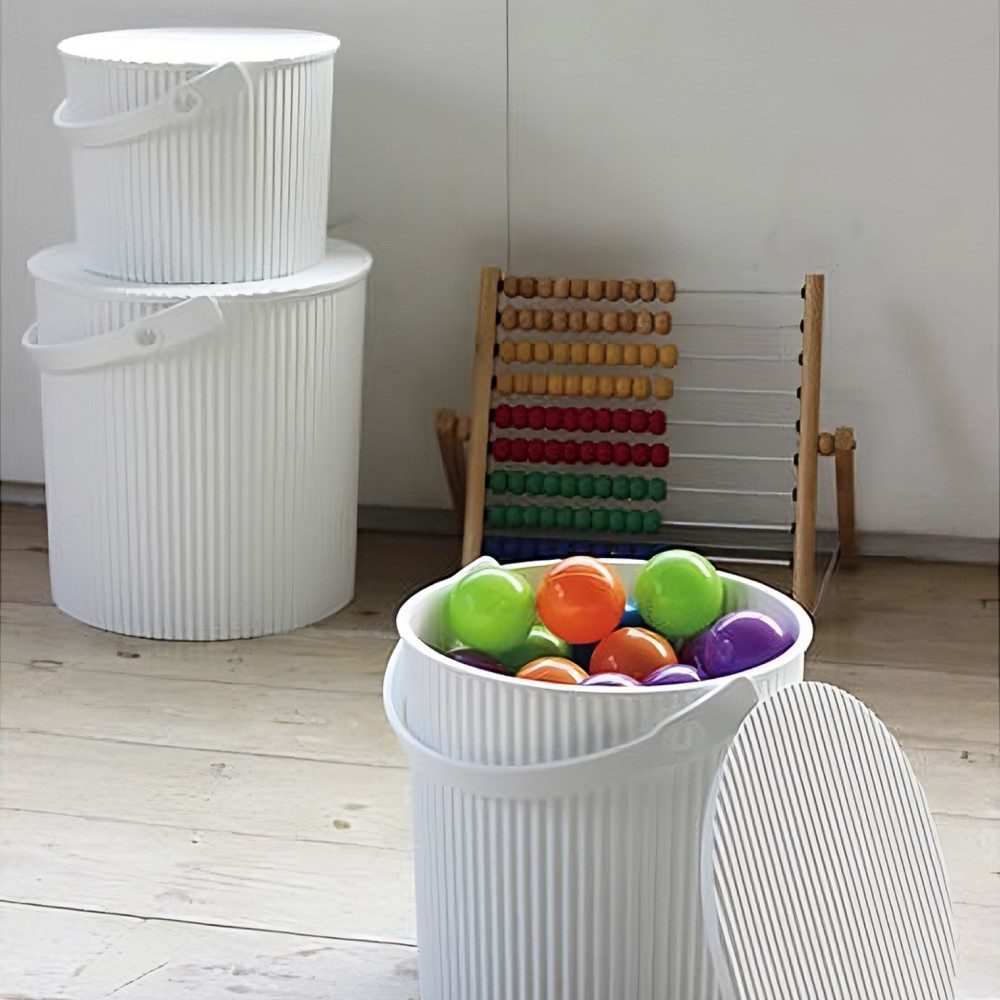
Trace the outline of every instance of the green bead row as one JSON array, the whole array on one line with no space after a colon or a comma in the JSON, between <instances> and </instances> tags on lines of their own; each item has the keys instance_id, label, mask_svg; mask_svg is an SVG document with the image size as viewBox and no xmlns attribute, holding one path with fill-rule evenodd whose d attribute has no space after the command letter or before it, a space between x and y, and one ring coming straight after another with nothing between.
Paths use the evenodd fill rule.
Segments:
<instances>
[{"instance_id":1,"label":"green bead row","mask_svg":"<svg viewBox=\"0 0 1000 1000\"><path fill-rule=\"evenodd\" d=\"M662 501L666 496L667 489L665 480L655 477L544 473L540 471L525 472L516 470L497 469L489 474L489 491L497 496L505 494L589 499L594 497L624 500L643 500Z\"/></svg>"},{"instance_id":2,"label":"green bead row","mask_svg":"<svg viewBox=\"0 0 1000 1000\"><path fill-rule=\"evenodd\" d=\"M662 520L660 513L654 509L644 511L562 506L529 505L494 505L486 508L485 520L488 528L566 530L640 534L653 534L659 530Z\"/></svg>"}]
</instances>

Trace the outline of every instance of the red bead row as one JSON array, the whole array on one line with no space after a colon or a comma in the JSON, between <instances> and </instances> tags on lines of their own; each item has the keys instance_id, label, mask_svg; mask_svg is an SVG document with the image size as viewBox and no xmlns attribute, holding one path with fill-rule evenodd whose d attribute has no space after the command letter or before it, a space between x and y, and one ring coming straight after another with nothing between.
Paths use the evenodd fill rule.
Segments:
<instances>
[{"instance_id":1,"label":"red bead row","mask_svg":"<svg viewBox=\"0 0 1000 1000\"><path fill-rule=\"evenodd\" d=\"M649 445L644 443L633 444L586 440L579 442L570 440L562 441L550 439L498 438L492 442L492 457L498 462L565 464L590 464L628 466L629 465L663 467L669 463L669 447L662 444Z\"/></svg>"},{"instance_id":2,"label":"red bead row","mask_svg":"<svg viewBox=\"0 0 1000 1000\"><path fill-rule=\"evenodd\" d=\"M501 404L493 411L493 422L498 429L514 428L518 429L582 431L587 432L627 432L661 434L666 432L666 416L663 411L642 409L541 406L530 406Z\"/></svg>"}]
</instances>

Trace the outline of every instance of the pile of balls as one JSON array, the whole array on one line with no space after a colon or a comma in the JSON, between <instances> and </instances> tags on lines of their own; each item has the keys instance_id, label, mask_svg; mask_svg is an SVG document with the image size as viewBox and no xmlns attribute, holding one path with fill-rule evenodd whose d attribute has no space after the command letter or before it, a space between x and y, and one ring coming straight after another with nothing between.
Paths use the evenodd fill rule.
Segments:
<instances>
[{"instance_id":1,"label":"pile of balls","mask_svg":"<svg viewBox=\"0 0 1000 1000\"><path fill-rule=\"evenodd\" d=\"M639 573L630 603L621 580L611 567L589 556L572 556L551 567L535 593L523 575L499 566L486 566L461 577L446 596L444 631L448 638L447 656L467 666L532 681L591 686L655 686L690 683L741 672L777 657L792 645L795 637L775 619L758 611L738 610L723 614L724 584L712 564L700 555L684 550L668 550L651 557Z\"/></svg>"}]
</instances>

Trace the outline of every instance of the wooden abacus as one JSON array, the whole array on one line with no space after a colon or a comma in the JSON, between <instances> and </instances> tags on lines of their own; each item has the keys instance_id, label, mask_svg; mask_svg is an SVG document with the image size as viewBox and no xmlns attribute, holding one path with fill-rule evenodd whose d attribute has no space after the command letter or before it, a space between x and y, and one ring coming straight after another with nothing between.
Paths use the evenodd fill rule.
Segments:
<instances>
[{"instance_id":1,"label":"wooden abacus","mask_svg":"<svg viewBox=\"0 0 1000 1000\"><path fill-rule=\"evenodd\" d=\"M456 506L464 510L463 563L487 550L506 558L553 557L573 552L646 556L676 543L711 549L691 534L699 528L730 531L729 541L712 557L735 562L779 562L792 568L791 591L806 607L817 602L816 535L818 455L836 455L839 546L832 554L822 580L829 577L839 552L849 559L855 556L853 488L853 430L840 427L834 435L818 432L824 276L808 274L803 285L797 421L791 422L682 420L675 423L716 428L794 428L797 443L783 459L766 456L678 454L677 458L779 461L794 467L794 485L786 494L795 508L791 523L758 524L668 520L660 509L667 501L668 485L661 472L670 462L670 448L660 438L667 432L667 413L657 408L675 396L673 372L682 356L674 343L662 341L676 326L668 306L679 295L674 281L608 280L505 276L498 267L486 267L481 276L470 419L463 421L450 411L439 411L437 431L449 487ZM793 540L786 560L761 558L761 547L732 539L741 532L785 531ZM670 488L695 494L745 494L750 497L785 497L785 492L690 486ZM692 360L736 362L768 360L753 356L705 356L692 352ZM755 389L718 390L691 387L690 392L769 392ZM486 491L503 502L486 504ZM692 297L725 293L681 292ZM623 303L629 308L607 308L604 303ZM741 329L793 329L749 326Z\"/></svg>"}]
</instances>

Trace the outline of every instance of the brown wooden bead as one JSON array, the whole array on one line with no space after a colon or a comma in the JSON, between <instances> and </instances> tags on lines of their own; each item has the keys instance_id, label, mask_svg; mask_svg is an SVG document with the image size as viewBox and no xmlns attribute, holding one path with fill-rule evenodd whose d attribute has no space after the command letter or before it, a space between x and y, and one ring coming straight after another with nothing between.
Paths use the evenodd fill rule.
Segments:
<instances>
[{"instance_id":1,"label":"brown wooden bead","mask_svg":"<svg viewBox=\"0 0 1000 1000\"><path fill-rule=\"evenodd\" d=\"M652 367L657 364L658 356L657 346L648 343L641 346L639 352L639 363L645 367Z\"/></svg>"},{"instance_id":2,"label":"brown wooden bead","mask_svg":"<svg viewBox=\"0 0 1000 1000\"><path fill-rule=\"evenodd\" d=\"M515 356L518 363L528 363L532 361L533 357L533 343L529 341L522 341L516 344Z\"/></svg>"},{"instance_id":3,"label":"brown wooden bead","mask_svg":"<svg viewBox=\"0 0 1000 1000\"><path fill-rule=\"evenodd\" d=\"M570 345L570 363L577 365L582 365L587 363L587 344L584 342L575 342Z\"/></svg>"},{"instance_id":4,"label":"brown wooden bead","mask_svg":"<svg viewBox=\"0 0 1000 1000\"><path fill-rule=\"evenodd\" d=\"M619 330L626 333L631 333L635 331L636 327L636 314L630 310L625 310L618 313Z\"/></svg>"},{"instance_id":5,"label":"brown wooden bead","mask_svg":"<svg viewBox=\"0 0 1000 1000\"><path fill-rule=\"evenodd\" d=\"M662 367L673 367L676 365L678 356L677 347L672 344L662 345L659 349L659 362Z\"/></svg>"},{"instance_id":6,"label":"brown wooden bead","mask_svg":"<svg viewBox=\"0 0 1000 1000\"><path fill-rule=\"evenodd\" d=\"M537 279L537 296L543 298L551 298L553 294L553 279L544 277Z\"/></svg>"},{"instance_id":7,"label":"brown wooden bead","mask_svg":"<svg viewBox=\"0 0 1000 1000\"><path fill-rule=\"evenodd\" d=\"M622 282L622 296L626 301L631 302L635 301L638 297L639 293L638 288L638 284L635 280L627 279Z\"/></svg>"},{"instance_id":8,"label":"brown wooden bead","mask_svg":"<svg viewBox=\"0 0 1000 1000\"><path fill-rule=\"evenodd\" d=\"M512 306L507 306L501 311L500 323L503 328L507 330L512 330L516 328L518 321L517 316L517 312Z\"/></svg>"},{"instance_id":9,"label":"brown wooden bead","mask_svg":"<svg viewBox=\"0 0 1000 1000\"><path fill-rule=\"evenodd\" d=\"M570 361L570 345L565 343L552 344L552 363L560 365L568 364Z\"/></svg>"},{"instance_id":10,"label":"brown wooden bead","mask_svg":"<svg viewBox=\"0 0 1000 1000\"><path fill-rule=\"evenodd\" d=\"M640 347L636 344L625 344L622 350L622 364L631 367L637 366L640 362Z\"/></svg>"},{"instance_id":11,"label":"brown wooden bead","mask_svg":"<svg viewBox=\"0 0 1000 1000\"><path fill-rule=\"evenodd\" d=\"M647 399L650 393L650 381L648 378L639 376L632 379L632 396L638 399Z\"/></svg>"},{"instance_id":12,"label":"brown wooden bead","mask_svg":"<svg viewBox=\"0 0 1000 1000\"><path fill-rule=\"evenodd\" d=\"M514 390L514 377L509 373L501 373L496 376L496 390L498 394L504 396L511 395Z\"/></svg>"},{"instance_id":13,"label":"brown wooden bead","mask_svg":"<svg viewBox=\"0 0 1000 1000\"><path fill-rule=\"evenodd\" d=\"M533 344L533 360L538 363L549 363L551 356L551 345L546 341L538 341Z\"/></svg>"},{"instance_id":14,"label":"brown wooden bead","mask_svg":"<svg viewBox=\"0 0 1000 1000\"><path fill-rule=\"evenodd\" d=\"M555 396L560 396L564 394L564 376L560 374L552 374L547 377L546 391L548 395Z\"/></svg>"},{"instance_id":15,"label":"brown wooden bead","mask_svg":"<svg viewBox=\"0 0 1000 1000\"><path fill-rule=\"evenodd\" d=\"M652 332L653 328L653 318L651 313L647 311L639 311L636 316L636 331L642 334L648 334Z\"/></svg>"},{"instance_id":16,"label":"brown wooden bead","mask_svg":"<svg viewBox=\"0 0 1000 1000\"><path fill-rule=\"evenodd\" d=\"M552 314L550 310L536 310L534 314L534 326L536 330L543 331L550 329L552 320Z\"/></svg>"},{"instance_id":17,"label":"brown wooden bead","mask_svg":"<svg viewBox=\"0 0 1000 1000\"><path fill-rule=\"evenodd\" d=\"M528 386L524 391L537 396L545 395L547 387L547 377L545 373L532 373L528 382Z\"/></svg>"},{"instance_id":18,"label":"brown wooden bead","mask_svg":"<svg viewBox=\"0 0 1000 1000\"><path fill-rule=\"evenodd\" d=\"M552 293L554 298L564 299L569 297L570 287L570 280L567 278L556 278L553 282L553 289Z\"/></svg>"},{"instance_id":19,"label":"brown wooden bead","mask_svg":"<svg viewBox=\"0 0 1000 1000\"><path fill-rule=\"evenodd\" d=\"M604 283L599 280L592 279L587 282L587 298L593 301L598 301L603 297Z\"/></svg>"},{"instance_id":20,"label":"brown wooden bead","mask_svg":"<svg viewBox=\"0 0 1000 1000\"><path fill-rule=\"evenodd\" d=\"M614 312L606 312L602 314L601 325L603 331L609 333L614 333L618 331L618 314Z\"/></svg>"},{"instance_id":21,"label":"brown wooden bead","mask_svg":"<svg viewBox=\"0 0 1000 1000\"><path fill-rule=\"evenodd\" d=\"M662 280L657 283L657 298L659 302L667 303L674 300L676 292L675 282L671 280Z\"/></svg>"},{"instance_id":22,"label":"brown wooden bead","mask_svg":"<svg viewBox=\"0 0 1000 1000\"><path fill-rule=\"evenodd\" d=\"M623 351L621 343L614 343L606 345L606 350L605 363L610 366L619 366L622 362Z\"/></svg>"},{"instance_id":23,"label":"brown wooden bead","mask_svg":"<svg viewBox=\"0 0 1000 1000\"><path fill-rule=\"evenodd\" d=\"M513 375L514 387L515 394L528 394L531 390L531 380L533 376L526 373L520 372Z\"/></svg>"},{"instance_id":24,"label":"brown wooden bead","mask_svg":"<svg viewBox=\"0 0 1000 1000\"><path fill-rule=\"evenodd\" d=\"M574 332L582 332L585 328L585 313L581 310L572 310L568 316L569 324L569 329Z\"/></svg>"},{"instance_id":25,"label":"brown wooden bead","mask_svg":"<svg viewBox=\"0 0 1000 1000\"><path fill-rule=\"evenodd\" d=\"M614 377L605 375L598 378L597 391L599 396L603 398L611 398L614 394Z\"/></svg>"},{"instance_id":26,"label":"brown wooden bead","mask_svg":"<svg viewBox=\"0 0 1000 1000\"><path fill-rule=\"evenodd\" d=\"M586 314L586 327L589 332L598 332L601 327L601 313L594 311L588 311Z\"/></svg>"},{"instance_id":27,"label":"brown wooden bead","mask_svg":"<svg viewBox=\"0 0 1000 1000\"><path fill-rule=\"evenodd\" d=\"M536 280L532 277L524 277L519 279L519 293L522 297L531 298L535 296L536 290Z\"/></svg>"},{"instance_id":28,"label":"brown wooden bead","mask_svg":"<svg viewBox=\"0 0 1000 1000\"><path fill-rule=\"evenodd\" d=\"M835 448L835 439L833 433L825 432L818 435L818 449L819 453L825 456L833 455Z\"/></svg>"},{"instance_id":29,"label":"brown wooden bead","mask_svg":"<svg viewBox=\"0 0 1000 1000\"><path fill-rule=\"evenodd\" d=\"M498 347L498 356L502 362L507 363L513 362L516 356L516 346L514 342L509 340L505 340L500 343Z\"/></svg>"},{"instance_id":30,"label":"brown wooden bead","mask_svg":"<svg viewBox=\"0 0 1000 1000\"><path fill-rule=\"evenodd\" d=\"M597 393L597 377L592 375L585 375L581 377L580 390L580 395L585 398L593 398Z\"/></svg>"},{"instance_id":31,"label":"brown wooden bead","mask_svg":"<svg viewBox=\"0 0 1000 1000\"><path fill-rule=\"evenodd\" d=\"M646 280L639 283L639 294L642 300L647 302L654 301L656 290L654 281Z\"/></svg>"},{"instance_id":32,"label":"brown wooden bead","mask_svg":"<svg viewBox=\"0 0 1000 1000\"><path fill-rule=\"evenodd\" d=\"M587 350L586 363L593 365L600 365L605 363L606 352L604 344L593 342L587 344Z\"/></svg>"},{"instance_id":33,"label":"brown wooden bead","mask_svg":"<svg viewBox=\"0 0 1000 1000\"><path fill-rule=\"evenodd\" d=\"M520 309L518 312L518 328L523 331L528 331L533 328L534 314L532 310L528 309Z\"/></svg>"},{"instance_id":34,"label":"brown wooden bead","mask_svg":"<svg viewBox=\"0 0 1000 1000\"><path fill-rule=\"evenodd\" d=\"M617 301L621 296L622 282L619 280L607 280L604 286L604 298L610 301Z\"/></svg>"},{"instance_id":35,"label":"brown wooden bead","mask_svg":"<svg viewBox=\"0 0 1000 1000\"><path fill-rule=\"evenodd\" d=\"M673 396L674 388L673 380L668 377L660 377L652 380L652 390L654 398L663 399L668 399Z\"/></svg>"},{"instance_id":36,"label":"brown wooden bead","mask_svg":"<svg viewBox=\"0 0 1000 1000\"><path fill-rule=\"evenodd\" d=\"M566 332L568 325L568 318L567 313L563 310L557 310L552 313L552 329L556 332Z\"/></svg>"},{"instance_id":37,"label":"brown wooden bead","mask_svg":"<svg viewBox=\"0 0 1000 1000\"><path fill-rule=\"evenodd\" d=\"M586 296L586 290L587 282L583 279L571 279L570 284L570 297L577 299L584 299Z\"/></svg>"},{"instance_id":38,"label":"brown wooden bead","mask_svg":"<svg viewBox=\"0 0 1000 1000\"><path fill-rule=\"evenodd\" d=\"M614 395L619 398L628 398L632 393L632 378L629 376L615 376Z\"/></svg>"},{"instance_id":39,"label":"brown wooden bead","mask_svg":"<svg viewBox=\"0 0 1000 1000\"><path fill-rule=\"evenodd\" d=\"M658 334L669 334L672 325L671 320L671 314L668 312L660 312L654 315L654 331Z\"/></svg>"},{"instance_id":40,"label":"brown wooden bead","mask_svg":"<svg viewBox=\"0 0 1000 1000\"><path fill-rule=\"evenodd\" d=\"M503 286L504 294L509 298L517 297L518 291L518 279L514 276L506 276L504 279Z\"/></svg>"},{"instance_id":41,"label":"brown wooden bead","mask_svg":"<svg viewBox=\"0 0 1000 1000\"><path fill-rule=\"evenodd\" d=\"M566 396L579 396L581 393L581 376L566 374L564 381L564 388Z\"/></svg>"}]
</instances>

